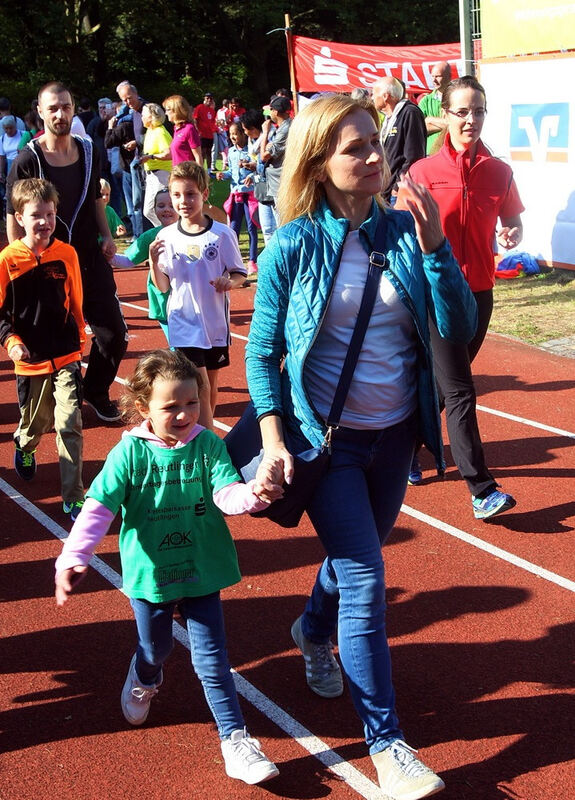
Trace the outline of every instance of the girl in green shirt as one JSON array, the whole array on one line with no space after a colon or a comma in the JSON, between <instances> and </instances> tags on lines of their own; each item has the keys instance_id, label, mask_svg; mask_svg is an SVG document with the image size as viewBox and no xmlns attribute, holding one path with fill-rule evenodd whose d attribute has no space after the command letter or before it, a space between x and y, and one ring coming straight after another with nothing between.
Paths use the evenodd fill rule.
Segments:
<instances>
[{"instance_id":1,"label":"girl in green shirt","mask_svg":"<svg viewBox=\"0 0 575 800\"><path fill-rule=\"evenodd\" d=\"M138 647L132 658L121 696L122 713L131 725L142 725L148 716L150 704L163 682L163 666L173 648L172 621L176 607L187 626L193 667L200 680L219 732L226 773L251 785L276 777L278 771L246 729L227 655L220 590L241 580L235 547L223 515L257 511L283 493L273 473L244 485L233 467L223 441L216 434L198 425L200 376L195 366L180 351L156 350L141 358L128 385L123 402L126 417L140 420L111 451L88 492L86 501L56 563L56 600L62 606L85 574L95 547L108 530L117 512L122 509L122 523L119 540L124 593L129 597L137 625Z\"/></svg>"}]
</instances>

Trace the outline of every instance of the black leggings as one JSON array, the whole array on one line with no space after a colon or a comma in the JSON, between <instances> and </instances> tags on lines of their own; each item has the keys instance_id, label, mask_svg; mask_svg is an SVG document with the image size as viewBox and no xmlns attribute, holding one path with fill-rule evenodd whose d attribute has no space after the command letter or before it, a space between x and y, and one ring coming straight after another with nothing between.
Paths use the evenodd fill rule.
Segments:
<instances>
[{"instance_id":1,"label":"black leggings","mask_svg":"<svg viewBox=\"0 0 575 800\"><path fill-rule=\"evenodd\" d=\"M430 321L430 328L435 374L441 408L446 408L446 420L452 456L472 495L477 496L485 495L496 488L496 482L486 466L476 415L476 396L471 369L471 364L480 349L488 329L493 307L493 290L474 293L478 309L478 328L473 340L467 345L454 343L440 337L435 325Z\"/></svg>"}]
</instances>

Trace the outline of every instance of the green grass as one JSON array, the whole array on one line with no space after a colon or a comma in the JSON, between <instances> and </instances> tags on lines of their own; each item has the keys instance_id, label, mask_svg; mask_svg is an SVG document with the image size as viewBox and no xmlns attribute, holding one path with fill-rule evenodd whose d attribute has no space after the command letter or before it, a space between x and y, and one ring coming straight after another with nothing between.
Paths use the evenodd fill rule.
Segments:
<instances>
[{"instance_id":1,"label":"green grass","mask_svg":"<svg viewBox=\"0 0 575 800\"><path fill-rule=\"evenodd\" d=\"M230 186L230 182L225 180L219 181L214 178L210 180L210 187L209 202L213 205L223 208L223 204L229 195ZM244 221L239 241L240 251L243 259L247 262L249 255L249 240L245 223ZM263 236L258 228L258 253L262 251L264 245ZM220 162L216 162L219 169L220 167Z\"/></svg>"},{"instance_id":2,"label":"green grass","mask_svg":"<svg viewBox=\"0 0 575 800\"><path fill-rule=\"evenodd\" d=\"M494 309L490 330L515 337L529 343L536 344L555 339L575 336L575 271L561 270L554 271L509 280L497 279L494 293Z\"/></svg>"}]
</instances>

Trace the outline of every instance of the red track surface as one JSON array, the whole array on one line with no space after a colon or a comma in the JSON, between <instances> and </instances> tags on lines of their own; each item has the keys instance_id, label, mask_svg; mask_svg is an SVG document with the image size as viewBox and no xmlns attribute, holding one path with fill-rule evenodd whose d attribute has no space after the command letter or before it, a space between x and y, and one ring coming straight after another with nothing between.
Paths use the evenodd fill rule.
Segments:
<instances>
[{"instance_id":1,"label":"red track surface","mask_svg":"<svg viewBox=\"0 0 575 800\"><path fill-rule=\"evenodd\" d=\"M144 728L130 728L121 715L119 696L136 637L128 600L95 570L64 609L57 609L53 597L53 561L59 551L58 526L70 526L62 512L54 436L46 435L38 452L39 472L30 485L19 480L12 468L12 435L17 419L15 383L4 352L0 367L0 497L2 678L0 800L120 800L144 797L156 800L275 797L302 800L329 797L338 800L377 796L376 788L352 770L351 783L334 774L304 748L324 742L328 759L346 761L372 782L376 779L348 693L338 700L321 700L306 689L301 658L292 645L289 626L301 610L323 552L307 520L295 531L284 531L262 520L231 518L244 580L224 594L231 664L268 699L265 713L242 701L248 725L280 768L280 777L260 787L249 787L225 777L217 737L185 648L178 644L166 669L164 685ZM488 524L473 520L467 489L452 466L442 483L427 470L425 485L407 489L406 507L386 548L389 630L400 716L407 738L446 780L445 800L556 800L575 796L573 656L574 652L575 524L574 476L575 362L497 337L489 337L475 366L480 405L571 432L570 436L480 411L480 424L490 466L505 488L517 497L517 508ZM231 367L222 374L218 420L231 425L246 399L242 340L234 341ZM161 332L141 310L125 306L131 339L119 376L126 377L140 353L164 344ZM85 481L88 486L121 429L101 425L89 408L85 410ZM144 269L116 273L122 301L146 307ZM253 298L252 288L233 292L233 329L247 335ZM117 572L117 525L101 545L98 555ZM292 738L297 724L309 730L311 739L301 743ZM289 715L290 735L278 726Z\"/></svg>"}]
</instances>

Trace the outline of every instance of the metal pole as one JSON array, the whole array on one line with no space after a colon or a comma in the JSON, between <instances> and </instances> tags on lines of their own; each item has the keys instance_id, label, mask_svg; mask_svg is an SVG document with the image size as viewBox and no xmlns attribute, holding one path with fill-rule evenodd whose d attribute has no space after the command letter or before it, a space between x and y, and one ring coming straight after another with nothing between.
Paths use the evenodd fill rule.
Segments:
<instances>
[{"instance_id":1,"label":"metal pole","mask_svg":"<svg viewBox=\"0 0 575 800\"><path fill-rule=\"evenodd\" d=\"M473 47L471 31L471 0L459 0L459 12L460 34L461 56L464 66L464 73L473 76L475 72L474 68Z\"/></svg>"},{"instance_id":2,"label":"metal pole","mask_svg":"<svg viewBox=\"0 0 575 800\"><path fill-rule=\"evenodd\" d=\"M285 14L285 29L287 48L290 77L290 81L294 107L294 113L298 114L298 88L296 80L293 47L293 43L291 23L289 14Z\"/></svg>"}]
</instances>

